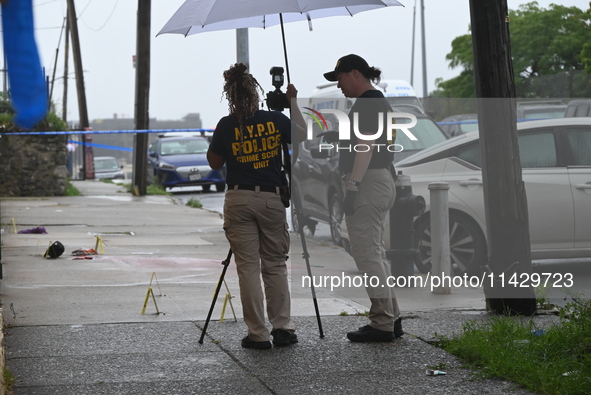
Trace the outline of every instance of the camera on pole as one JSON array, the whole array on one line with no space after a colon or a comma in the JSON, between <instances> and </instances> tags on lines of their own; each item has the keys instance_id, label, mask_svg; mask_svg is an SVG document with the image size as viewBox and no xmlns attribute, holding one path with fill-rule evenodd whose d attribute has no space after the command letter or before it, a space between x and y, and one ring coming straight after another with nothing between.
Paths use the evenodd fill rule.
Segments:
<instances>
[{"instance_id":1,"label":"camera on pole","mask_svg":"<svg viewBox=\"0 0 591 395\"><path fill-rule=\"evenodd\" d=\"M270 110L282 111L286 108L290 108L290 104L285 93L280 90L284 83L284 71L283 67L274 66L270 69L270 73L272 77L272 84L275 88L275 90L271 92L268 92L266 96L267 106Z\"/></svg>"},{"instance_id":2,"label":"camera on pole","mask_svg":"<svg viewBox=\"0 0 591 395\"><path fill-rule=\"evenodd\" d=\"M415 217L420 215L425 211L426 205L425 200L423 196L413 194L410 176L402 174L399 170L395 184L396 188L396 199L393 207L390 211L390 248L386 253L387 257L391 262L391 267L392 275L397 276L410 276L414 275L414 265L415 259L418 259L418 250L414 248L414 236L413 221Z\"/></svg>"}]
</instances>

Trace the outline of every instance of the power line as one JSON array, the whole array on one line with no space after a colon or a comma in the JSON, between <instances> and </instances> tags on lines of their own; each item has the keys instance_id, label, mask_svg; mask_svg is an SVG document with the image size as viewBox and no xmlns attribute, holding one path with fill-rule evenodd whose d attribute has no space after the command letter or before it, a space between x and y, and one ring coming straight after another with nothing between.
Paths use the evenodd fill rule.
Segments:
<instances>
[{"instance_id":1,"label":"power line","mask_svg":"<svg viewBox=\"0 0 591 395\"><path fill-rule=\"evenodd\" d=\"M52 3L57 1L61 1L59 0L50 0L48 1L47 1L43 3L38 4L34 4L33 7L37 7Z\"/></svg>"},{"instance_id":2,"label":"power line","mask_svg":"<svg viewBox=\"0 0 591 395\"><path fill-rule=\"evenodd\" d=\"M85 26L91 30L96 32L102 30L108 23L114 14L117 8L119 1L120 0L116 0L116 1L110 13L103 24L98 28L93 28L88 25L84 20L82 17L83 22ZM77 18L81 18L84 12L90 3L90 1L87 6Z\"/></svg>"},{"instance_id":3,"label":"power line","mask_svg":"<svg viewBox=\"0 0 591 395\"><path fill-rule=\"evenodd\" d=\"M77 15L76 19L79 19L84 13L89 6L92 2L94 0L89 0L89 1L84 8L80 13L81 14Z\"/></svg>"}]
</instances>

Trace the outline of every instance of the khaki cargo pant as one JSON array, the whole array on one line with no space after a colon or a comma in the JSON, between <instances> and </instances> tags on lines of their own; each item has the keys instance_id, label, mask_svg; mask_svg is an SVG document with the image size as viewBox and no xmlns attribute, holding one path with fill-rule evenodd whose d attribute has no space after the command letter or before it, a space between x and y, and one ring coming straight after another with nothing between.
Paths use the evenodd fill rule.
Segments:
<instances>
[{"instance_id":1,"label":"khaki cargo pant","mask_svg":"<svg viewBox=\"0 0 591 395\"><path fill-rule=\"evenodd\" d=\"M380 284L376 287L365 287L371 302L369 314L370 325L378 330L393 331L395 319L399 316L400 312L393 288L387 286L387 279L391 274L391 265L385 254L384 236L386 219L395 201L396 191L393 178L389 169L368 169L361 183L355 203L355 214L345 218L351 245L351 253L361 274L367 274L368 278L375 276Z\"/></svg>"},{"instance_id":2,"label":"khaki cargo pant","mask_svg":"<svg viewBox=\"0 0 591 395\"><path fill-rule=\"evenodd\" d=\"M286 261L290 241L287 225L285 208L278 193L231 189L226 192L224 206L224 229L234 255L239 281L241 300L245 322L248 328L248 335L251 340L259 342L270 340L270 334L265 324L264 298L260 278L262 273L268 318L274 329L296 330L290 318L291 304Z\"/></svg>"}]
</instances>

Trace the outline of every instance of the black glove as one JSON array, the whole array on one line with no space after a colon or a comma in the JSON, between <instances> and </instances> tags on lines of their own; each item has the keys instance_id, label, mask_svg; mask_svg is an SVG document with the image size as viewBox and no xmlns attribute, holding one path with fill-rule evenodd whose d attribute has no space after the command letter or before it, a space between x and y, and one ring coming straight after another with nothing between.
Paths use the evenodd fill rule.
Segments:
<instances>
[{"instance_id":1,"label":"black glove","mask_svg":"<svg viewBox=\"0 0 591 395\"><path fill-rule=\"evenodd\" d=\"M317 137L320 138L324 137L324 141L327 143L331 144L339 141L339 132L337 131L326 131L328 132L323 132L318 134Z\"/></svg>"},{"instance_id":2,"label":"black glove","mask_svg":"<svg viewBox=\"0 0 591 395\"><path fill-rule=\"evenodd\" d=\"M358 190L353 190L347 189L345 195L343 203L343 207L344 213L348 216L352 216L355 212L355 203L356 197L358 193Z\"/></svg>"}]
</instances>

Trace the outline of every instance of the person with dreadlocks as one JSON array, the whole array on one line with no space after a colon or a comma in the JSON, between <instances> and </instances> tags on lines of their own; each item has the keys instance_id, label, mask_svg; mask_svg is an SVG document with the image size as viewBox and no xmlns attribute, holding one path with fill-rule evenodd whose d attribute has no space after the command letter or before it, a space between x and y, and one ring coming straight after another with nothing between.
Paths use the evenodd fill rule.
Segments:
<instances>
[{"instance_id":1,"label":"person with dreadlocks","mask_svg":"<svg viewBox=\"0 0 591 395\"><path fill-rule=\"evenodd\" d=\"M248 335L241 340L242 348L267 349L273 347L269 337L273 336L273 346L288 346L298 342L295 327L291 320L291 302L288 282L286 260L289 247L289 236L285 208L279 192L283 180L281 172L282 162L282 143L291 143L292 127L295 132L295 144L305 138L306 123L296 103L297 90L291 83L287 86L286 95L290 103L292 120L279 111L268 111L260 109L262 88L254 77L248 72L246 64L236 63L224 72L224 93L229 105L229 115L222 118L217 125L207 155L210 167L218 169L226 165L228 186L224 203L224 230L236 262L244 320L248 328ZM262 273L268 318L273 328L271 332L266 328L263 291L259 280Z\"/></svg>"}]
</instances>

